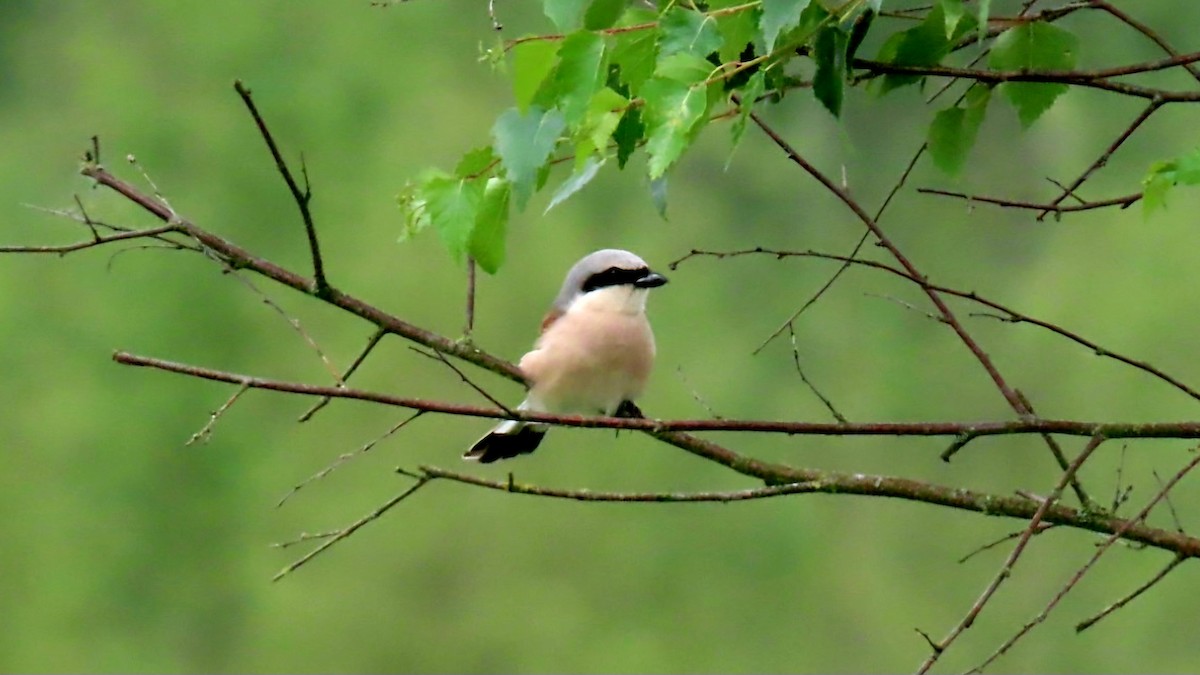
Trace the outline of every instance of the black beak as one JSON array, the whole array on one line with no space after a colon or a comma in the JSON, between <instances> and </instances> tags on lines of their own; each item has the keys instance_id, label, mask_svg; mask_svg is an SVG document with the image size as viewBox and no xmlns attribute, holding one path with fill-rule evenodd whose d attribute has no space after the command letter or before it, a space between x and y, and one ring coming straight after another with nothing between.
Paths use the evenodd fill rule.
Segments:
<instances>
[{"instance_id":1,"label":"black beak","mask_svg":"<svg viewBox=\"0 0 1200 675\"><path fill-rule=\"evenodd\" d=\"M645 275L635 281L633 286L640 288L652 288L662 286L668 282L666 277L655 272L650 271Z\"/></svg>"}]
</instances>

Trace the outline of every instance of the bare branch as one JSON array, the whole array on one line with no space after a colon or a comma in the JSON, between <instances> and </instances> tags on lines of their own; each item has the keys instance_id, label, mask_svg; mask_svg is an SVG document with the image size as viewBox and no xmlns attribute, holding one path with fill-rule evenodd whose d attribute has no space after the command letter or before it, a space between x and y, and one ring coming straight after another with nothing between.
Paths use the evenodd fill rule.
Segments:
<instances>
[{"instance_id":1,"label":"bare branch","mask_svg":"<svg viewBox=\"0 0 1200 675\"><path fill-rule=\"evenodd\" d=\"M346 380L353 374L382 338L387 333L386 329L380 328L373 333L364 349L359 354L350 365L335 381L344 386ZM313 415L330 402L330 397L323 397L298 418L298 422L305 422L312 418Z\"/></svg>"},{"instance_id":2,"label":"bare branch","mask_svg":"<svg viewBox=\"0 0 1200 675\"><path fill-rule=\"evenodd\" d=\"M819 486L812 483L797 483L729 491L630 493L598 491L583 489L560 489L517 483L512 480L496 481L431 466L425 465L420 467L417 473L431 479L443 479L489 489L519 494L579 501L644 503L679 502L685 503L712 502L724 503L755 500L793 494L799 494L819 491Z\"/></svg>"},{"instance_id":3,"label":"bare branch","mask_svg":"<svg viewBox=\"0 0 1200 675\"><path fill-rule=\"evenodd\" d=\"M269 149L278 170L285 182L300 212L308 239L312 260L314 278L313 293L322 298L330 289L325 274L316 231L311 214L309 205L312 197L311 188L307 179L307 171L302 161L305 184L303 190L298 186L262 116L259 112L251 96L251 91L239 80L234 82L234 87L248 109Z\"/></svg>"},{"instance_id":4,"label":"bare branch","mask_svg":"<svg viewBox=\"0 0 1200 675\"><path fill-rule=\"evenodd\" d=\"M1059 500L1065 488L1072 482L1072 478L1095 450L1106 440L1104 436L1097 433L1065 470L1049 496L1041 501L1040 505L999 570L958 624L941 640L936 643L930 654L917 670L918 674L927 673L945 651L965 630L969 629L1004 581L1009 578L1015 565L1033 536L1041 531L1043 519L1050 507Z\"/></svg>"},{"instance_id":5,"label":"bare branch","mask_svg":"<svg viewBox=\"0 0 1200 675\"><path fill-rule=\"evenodd\" d=\"M1155 506L1172 490L1177 483L1200 463L1200 453L1195 451L1195 457L1176 473L1136 516L1125 521L1110 534L1096 549L1092 556L1067 582L1036 617L1027 623L985 660L968 672L979 673L1011 648L1018 641L1031 630L1044 621L1065 595L1072 590L1107 550L1137 523L1141 523Z\"/></svg>"},{"instance_id":6,"label":"bare branch","mask_svg":"<svg viewBox=\"0 0 1200 675\"><path fill-rule=\"evenodd\" d=\"M1180 556L1176 556L1157 573L1133 591L1105 608L1095 615L1077 623L1075 629L1077 633L1086 630L1112 613L1122 608L1144 593L1162 580L1180 564L1187 559Z\"/></svg>"}]
</instances>

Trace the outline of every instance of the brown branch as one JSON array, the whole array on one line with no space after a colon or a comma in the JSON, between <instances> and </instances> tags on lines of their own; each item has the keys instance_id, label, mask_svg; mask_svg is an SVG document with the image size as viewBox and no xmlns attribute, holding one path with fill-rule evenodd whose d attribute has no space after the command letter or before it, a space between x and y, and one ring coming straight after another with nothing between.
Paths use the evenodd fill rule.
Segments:
<instances>
[{"instance_id":1,"label":"brown branch","mask_svg":"<svg viewBox=\"0 0 1200 675\"><path fill-rule=\"evenodd\" d=\"M933 643L930 654L917 670L918 675L926 674L936 663L940 657L957 639L964 631L970 628L1004 581L1010 577L1015 565L1034 535L1041 531L1043 519L1051 506L1058 502L1064 490L1083 464L1104 441L1104 436L1097 434L1091 438L1086 446L1064 471L1050 495L1043 500L997 573L957 625L940 641Z\"/></svg>"},{"instance_id":2,"label":"brown branch","mask_svg":"<svg viewBox=\"0 0 1200 675\"><path fill-rule=\"evenodd\" d=\"M762 499L786 495L820 492L820 485L815 483L794 483L731 491L711 491L634 493L599 491L584 489L559 489L519 483L512 480L496 481L423 464L416 473L430 479L445 479L474 486L511 493L579 501L603 502L652 503L670 502L675 503L724 503Z\"/></svg>"},{"instance_id":3,"label":"brown branch","mask_svg":"<svg viewBox=\"0 0 1200 675\"><path fill-rule=\"evenodd\" d=\"M752 112L750 116L757 126L796 164L833 194L856 215L897 262L920 287L946 324L952 329L983 368L1013 410L1022 417L1034 415L1035 411L1005 380L987 354L962 325L936 289L931 287L925 277L881 229L878 224L846 190L832 181L801 155L757 114ZM1072 476L1072 487L1081 504L1092 509L1095 505L1080 482ZM1046 444L1060 468L1065 469L1069 464L1057 444L1052 438L1046 437Z\"/></svg>"},{"instance_id":4,"label":"brown branch","mask_svg":"<svg viewBox=\"0 0 1200 675\"><path fill-rule=\"evenodd\" d=\"M292 174L264 120L252 99L251 91L238 79L234 84L234 88L248 109L275 162L277 168L284 180L300 212L305 228L312 260L314 280L313 291L319 297L323 296L330 288L325 275L319 244L309 205L312 198L311 186L308 180L307 171L302 162L302 172L305 178L303 191L298 185Z\"/></svg>"},{"instance_id":5,"label":"brown branch","mask_svg":"<svg viewBox=\"0 0 1200 675\"><path fill-rule=\"evenodd\" d=\"M947 77L973 80L981 83L998 84L1006 82L1027 82L1056 83L1103 90L1123 95L1160 103L1195 102L1200 101L1200 91L1173 91L1106 79L1102 74L1109 71L998 71L937 65L933 66L911 66L857 58L852 62L855 68L869 71L870 76L891 74L930 77ZM1200 60L1200 53L1186 56L1195 56L1195 60Z\"/></svg>"},{"instance_id":6,"label":"brown branch","mask_svg":"<svg viewBox=\"0 0 1200 675\"><path fill-rule=\"evenodd\" d=\"M1200 452L1195 452L1195 457L1176 473L1143 508L1140 512L1115 529L1096 549L1089 559L1068 581L1055 595L1037 616L1019 629L1010 639L1006 641L989 657L968 672L980 673L989 665L1005 653L1018 641L1031 630L1045 620L1066 594L1070 592L1115 542L1122 538L1127 531L1138 523L1142 523L1150 512L1174 487L1184 477L1200 464Z\"/></svg>"},{"instance_id":7,"label":"brown branch","mask_svg":"<svg viewBox=\"0 0 1200 675\"><path fill-rule=\"evenodd\" d=\"M899 498L992 515L1029 519L1042 503L1025 497L988 494L895 477L840 473L788 466L753 459L706 440L685 434L683 430L779 431L783 433L821 435L936 435L1024 433L1058 433L1082 436L1102 435L1109 438L1200 438L1200 423L1124 424L1089 423L1054 420L1031 420L972 424L950 423L912 424L836 424L711 420L662 421L639 418L564 416L525 413L520 419L564 426L640 430L691 453L771 484L818 483L817 492ZM509 418L500 410L407 398L351 389L276 381L117 353L114 360L132 365L150 366L215 381L302 395L340 397L433 412L488 418ZM1103 512L1091 512L1055 504L1048 511L1044 521L1108 534L1123 526L1126 539L1191 557L1200 557L1200 539L1139 523L1130 523Z\"/></svg>"},{"instance_id":8,"label":"brown branch","mask_svg":"<svg viewBox=\"0 0 1200 675\"><path fill-rule=\"evenodd\" d=\"M875 261L813 251L793 251L755 247L756 248L731 251L711 251L694 249L687 254L670 263L672 268L693 257L711 257L720 258L760 254L782 259L792 257L824 259L849 264L853 264L891 273L918 284L924 283L938 292L966 299L997 311L1005 315L998 317L986 314L977 314L977 316L988 316L1012 323L1026 323L1040 327L1081 345L1097 356L1111 358L1155 377L1178 389L1193 399L1200 400L1200 391L1147 362L1115 352L1075 333L1055 324L1029 316L1002 304L988 299L972 291L964 291L932 283L927 279L917 279L906 271L893 266Z\"/></svg>"},{"instance_id":9,"label":"brown branch","mask_svg":"<svg viewBox=\"0 0 1200 675\"><path fill-rule=\"evenodd\" d=\"M1154 97L1142 111L1118 136L1105 150L1101 155L1067 186L1062 190L1061 194L1051 202L1051 206L1056 207L1076 190L1098 170L1103 167L1124 142L1163 105L1164 99ZM1041 212L1037 218L1040 222L1050 213L1055 211L1053 207Z\"/></svg>"},{"instance_id":10,"label":"brown branch","mask_svg":"<svg viewBox=\"0 0 1200 675\"><path fill-rule=\"evenodd\" d=\"M1148 26L1135 19L1105 0L1090 0L1090 7L1106 12L1123 23L1129 26L1155 43L1166 53L1172 56L1179 54L1170 44L1155 31ZM1192 63L1182 65L1196 80L1200 83L1200 70Z\"/></svg>"},{"instance_id":11,"label":"brown branch","mask_svg":"<svg viewBox=\"0 0 1200 675\"><path fill-rule=\"evenodd\" d=\"M1065 213L1072 213L1116 206L1124 209L1141 200L1143 196L1141 192L1103 200L1090 200L1074 205L1062 206L1061 202L1053 203L1040 203L970 194L960 192L929 188L917 188L917 193L943 196L961 199L971 202L987 203L1001 207L1034 210L1057 215Z\"/></svg>"},{"instance_id":12,"label":"brown branch","mask_svg":"<svg viewBox=\"0 0 1200 675\"><path fill-rule=\"evenodd\" d=\"M390 333L440 351L516 381L524 381L519 371L513 364L485 353L469 345L459 343L405 321L357 298L330 287L321 295L317 295L314 281L249 252L233 243L173 214L167 207L98 165L88 164L83 167L82 173L108 188L112 189L168 224L167 230L174 230L185 234L205 247L224 257L229 264L239 269L248 269L310 296L316 297L351 314L359 317Z\"/></svg>"},{"instance_id":13,"label":"brown branch","mask_svg":"<svg viewBox=\"0 0 1200 675\"><path fill-rule=\"evenodd\" d=\"M1109 438L1144 438L1200 439L1200 421L1134 423L1102 422L1036 418L988 422L911 422L831 423L764 420L704 419L661 420L638 417L621 417L549 414L524 411L507 412L501 409L393 395L347 387L316 385L264 378L185 364L117 351L113 356L114 361L126 365L152 368L206 380L284 393L355 400L421 411L460 416L496 419L514 419L566 427L635 430L658 434L723 431L815 436L913 436L932 437L970 435L976 438L1006 435L1050 434L1090 437L1098 432Z\"/></svg>"},{"instance_id":14,"label":"brown branch","mask_svg":"<svg viewBox=\"0 0 1200 675\"><path fill-rule=\"evenodd\" d=\"M1109 605L1095 615L1078 623L1075 627L1077 633L1086 630L1112 613L1122 608L1164 579L1167 575L1186 559L1175 555L1167 565L1136 589L1117 601Z\"/></svg>"},{"instance_id":15,"label":"brown branch","mask_svg":"<svg viewBox=\"0 0 1200 675\"><path fill-rule=\"evenodd\" d=\"M380 341L388 332L384 329L380 328L373 333L367 344L350 365L335 381L343 385L348 378L353 374ZM297 422L306 422L317 412L330 402L330 397L324 397L308 409L298 418Z\"/></svg>"}]
</instances>

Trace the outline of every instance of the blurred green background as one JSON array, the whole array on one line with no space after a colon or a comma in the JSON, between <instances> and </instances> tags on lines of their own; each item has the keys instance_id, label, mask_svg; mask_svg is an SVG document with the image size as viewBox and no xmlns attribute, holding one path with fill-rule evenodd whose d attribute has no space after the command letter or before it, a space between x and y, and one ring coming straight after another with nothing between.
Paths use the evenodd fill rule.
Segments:
<instances>
[{"instance_id":1,"label":"blurred green background","mask_svg":"<svg viewBox=\"0 0 1200 675\"><path fill-rule=\"evenodd\" d=\"M251 391L223 417L206 445L183 446L233 390L216 384L113 364L114 349L266 376L326 384L329 375L297 334L243 284L191 253L106 248L67 256L4 255L0 260L0 448L0 671L868 672L913 670L928 651L915 627L940 637L961 617L1002 562L1005 548L955 562L1020 523L879 498L805 496L734 505L611 505L547 501L436 483L278 584L270 576L303 551L268 544L350 523L408 485L392 469L426 462L452 468L486 421L428 416L274 509L286 490L402 419L401 411L344 401L297 425L308 400ZM231 83L245 80L290 159L305 153L329 277L338 287L447 336L462 333L464 280L431 232L401 246L395 196L409 176L485 143L493 118L509 104L508 82L479 60L480 45L496 41L483 2L428 0L382 9L366 3L265 0L188 3L5 0L0 6L0 242L62 244L86 235L76 223L28 207L72 208L76 193L94 216L133 226L151 221L77 175L77 160L97 133L108 167L141 182L123 157L134 154L179 213L275 261L307 274L306 246L296 211ZM1179 189L1166 212L1145 221L1136 207L1037 223L1029 216L903 192L881 223L932 280L975 291L1080 333L1196 384L1197 196ZM480 282L476 340L511 360L523 354L568 265L604 245L633 249L660 268L694 248L780 247L846 253L861 232L851 215L751 130L726 170L729 140L716 124L670 177L669 220L657 218L637 160L543 216L548 190L512 221L507 266ZM751 351L830 275L828 262L747 258L685 262L650 302L661 357L642 408L661 418L721 416L829 420L829 414L795 374L786 339L751 357ZM924 306L915 290L870 270L852 270L796 327L804 371L850 420L1008 419L1012 412L949 330L893 300ZM1052 616L997 665L1005 671L1187 672L1200 665L1196 564L1185 564L1147 596L1078 637L1071 626L1133 588L1169 560L1167 553L1114 549ZM1093 92L1072 92L1024 134L1012 110L995 99L965 175L951 181L922 162L908 183L1042 200L1093 160L1142 105ZM971 317L967 326L1044 416L1130 421L1195 419L1196 403L1161 383L1033 328ZM1049 492L1058 477L1043 446L1029 438L978 441L949 466L939 461L940 439L833 439L716 435L739 451L798 465L900 475L983 490ZM878 100L850 91L842 124L801 91L766 114L794 144L874 209L921 142L931 111L911 87ZM557 429L535 456L471 471L551 486L617 490L742 488L749 481L639 436ZM1036 613L1092 551L1096 536L1055 531L1035 541L1012 580L940 665L947 670L972 666ZM1180 106L1157 114L1083 191L1091 199L1133 192L1149 163L1195 147L1198 110ZM451 372L391 339L372 356L354 383L394 394L481 403ZM255 279L342 367L365 343L370 327ZM1083 67L1158 57L1150 42L1083 11L1062 25L1084 36ZM1186 442L1128 443L1123 467L1136 507L1187 459ZM1122 4L1184 51L1199 49L1200 4L1159 1ZM1111 498L1124 445L1109 443L1083 473L1100 499ZM507 38L547 28L536 3L496 4ZM1172 498L1185 527L1197 528L1200 490L1191 479ZM514 402L520 389L483 372L476 380ZM1187 77L1164 75L1163 86L1196 87ZM1018 3L995 1L996 15Z\"/></svg>"}]
</instances>

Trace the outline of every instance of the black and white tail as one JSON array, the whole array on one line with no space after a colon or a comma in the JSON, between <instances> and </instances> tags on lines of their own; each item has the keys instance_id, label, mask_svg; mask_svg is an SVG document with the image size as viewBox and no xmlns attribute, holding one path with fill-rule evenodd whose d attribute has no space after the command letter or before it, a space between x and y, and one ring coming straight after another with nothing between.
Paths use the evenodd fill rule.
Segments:
<instances>
[{"instance_id":1,"label":"black and white tail","mask_svg":"<svg viewBox=\"0 0 1200 675\"><path fill-rule=\"evenodd\" d=\"M547 426L512 420L506 420L494 428L473 444L471 448L463 455L463 459L487 463L510 458L533 452L538 446L547 432Z\"/></svg>"}]
</instances>

